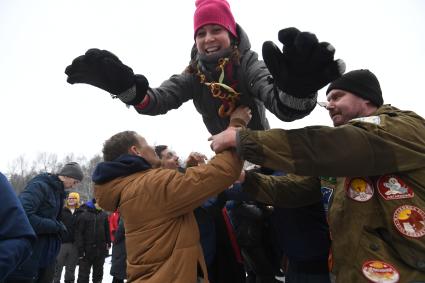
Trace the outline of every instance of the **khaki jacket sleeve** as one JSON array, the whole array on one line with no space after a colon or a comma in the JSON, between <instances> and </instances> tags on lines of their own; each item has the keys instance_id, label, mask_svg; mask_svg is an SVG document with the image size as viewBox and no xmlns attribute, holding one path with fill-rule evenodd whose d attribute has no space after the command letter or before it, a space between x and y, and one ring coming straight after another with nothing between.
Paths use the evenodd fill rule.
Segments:
<instances>
[{"instance_id":1,"label":"khaki jacket sleeve","mask_svg":"<svg viewBox=\"0 0 425 283\"><path fill-rule=\"evenodd\" d=\"M247 172L245 181L243 184L243 190L253 196L258 201L267 204L280 207L291 208L300 207L312 204L322 200L322 195L320 189L320 180L316 177L307 177L290 174L283 176L272 176L251 172Z\"/></svg>"},{"instance_id":2,"label":"khaki jacket sleeve","mask_svg":"<svg viewBox=\"0 0 425 283\"><path fill-rule=\"evenodd\" d=\"M158 184L156 194L151 194L158 198L156 203L161 203L162 211L164 215L168 215L176 216L187 213L199 206L208 198L217 194L223 191L233 184L240 176L242 168L242 162L234 151L227 151L218 154L207 164L188 168L185 173L175 172L171 175L167 175L160 177L161 181L158 181L158 174L153 174L157 179L153 182Z\"/></svg>"}]
</instances>

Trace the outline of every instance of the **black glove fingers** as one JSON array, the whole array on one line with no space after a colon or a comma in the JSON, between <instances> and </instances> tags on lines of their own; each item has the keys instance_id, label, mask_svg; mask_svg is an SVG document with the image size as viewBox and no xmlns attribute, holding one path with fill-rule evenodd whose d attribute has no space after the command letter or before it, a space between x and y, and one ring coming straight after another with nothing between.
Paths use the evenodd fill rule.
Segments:
<instances>
[{"instance_id":1,"label":"black glove fingers","mask_svg":"<svg viewBox=\"0 0 425 283\"><path fill-rule=\"evenodd\" d=\"M271 41L267 41L263 43L262 49L262 53L263 59L270 73L274 76L279 73L281 68L280 65L281 58L282 54L279 48Z\"/></svg>"},{"instance_id":2,"label":"black glove fingers","mask_svg":"<svg viewBox=\"0 0 425 283\"><path fill-rule=\"evenodd\" d=\"M100 55L101 50L96 48L90 48L92 49L88 49L85 54L84 54L86 58L92 58L99 57Z\"/></svg>"},{"instance_id":3,"label":"black glove fingers","mask_svg":"<svg viewBox=\"0 0 425 283\"><path fill-rule=\"evenodd\" d=\"M101 57L104 58L111 58L109 59L114 60L122 64L121 60L114 54L113 53L106 50L101 50L100 53Z\"/></svg>"},{"instance_id":4,"label":"black glove fingers","mask_svg":"<svg viewBox=\"0 0 425 283\"><path fill-rule=\"evenodd\" d=\"M70 74L71 76L73 72L74 74L74 69L75 69L74 65L71 65L67 66L65 70L65 74L69 76Z\"/></svg>"},{"instance_id":5,"label":"black glove fingers","mask_svg":"<svg viewBox=\"0 0 425 283\"><path fill-rule=\"evenodd\" d=\"M84 61L92 64L99 61L99 60L105 56L102 54L102 50L100 50L96 48L92 48L92 49L87 50L83 58Z\"/></svg>"},{"instance_id":6,"label":"black glove fingers","mask_svg":"<svg viewBox=\"0 0 425 283\"><path fill-rule=\"evenodd\" d=\"M279 41L283 44L282 53L278 52L278 48L271 42L265 42L263 45L263 58L270 72L273 76L276 84L281 90L294 96L303 98L309 96L343 74L345 70L345 63L341 60L334 60L335 48L327 42L320 42L314 33L306 32L302 32L292 27L280 30L278 35Z\"/></svg>"},{"instance_id":7,"label":"black glove fingers","mask_svg":"<svg viewBox=\"0 0 425 283\"><path fill-rule=\"evenodd\" d=\"M69 75L70 74L76 70L74 69L80 68L80 67L83 63L84 65L85 55L80 55L82 56L77 57L72 61L71 65L67 66L67 68L65 70L65 74Z\"/></svg>"},{"instance_id":8,"label":"black glove fingers","mask_svg":"<svg viewBox=\"0 0 425 283\"><path fill-rule=\"evenodd\" d=\"M311 57L311 69L321 71L319 70L325 67L325 66L334 60L334 55L335 51L334 47L330 44L326 42L321 42L313 52L313 53Z\"/></svg>"},{"instance_id":9,"label":"black glove fingers","mask_svg":"<svg viewBox=\"0 0 425 283\"><path fill-rule=\"evenodd\" d=\"M68 76L67 81L67 82L71 84L78 83L85 83L95 85L93 81L94 81L93 78L89 78L87 75L87 73L81 72L76 72Z\"/></svg>"},{"instance_id":10,"label":"black glove fingers","mask_svg":"<svg viewBox=\"0 0 425 283\"><path fill-rule=\"evenodd\" d=\"M288 67L285 61L282 53L278 47L272 41L267 41L263 43L262 51L263 59L270 73L273 77L276 84L282 89L287 82L288 78Z\"/></svg>"},{"instance_id":11,"label":"black glove fingers","mask_svg":"<svg viewBox=\"0 0 425 283\"><path fill-rule=\"evenodd\" d=\"M342 75L344 74L346 67L345 63L342 59L338 59L329 64L328 65L325 69L324 72L325 79L329 80L326 82L328 83L338 78Z\"/></svg>"},{"instance_id":12,"label":"black glove fingers","mask_svg":"<svg viewBox=\"0 0 425 283\"><path fill-rule=\"evenodd\" d=\"M104 65L104 67L110 70L114 70L119 73L124 74L129 74L133 75L134 74L132 69L126 65L121 62L120 60L116 60L115 58L107 57L102 60L102 65Z\"/></svg>"},{"instance_id":13,"label":"black glove fingers","mask_svg":"<svg viewBox=\"0 0 425 283\"><path fill-rule=\"evenodd\" d=\"M300 32L297 28L293 27L289 27L291 28L286 28L279 31L278 36L279 41L285 46L290 47L292 47L294 44L295 39Z\"/></svg>"},{"instance_id":14,"label":"black glove fingers","mask_svg":"<svg viewBox=\"0 0 425 283\"><path fill-rule=\"evenodd\" d=\"M333 61L323 67L321 71L317 73L315 80L315 86L318 90L322 88L328 84L341 76L343 72L341 69L341 65L339 61L342 61L344 68L344 72L345 70L345 62L344 64L342 60L336 60L338 61Z\"/></svg>"},{"instance_id":15,"label":"black glove fingers","mask_svg":"<svg viewBox=\"0 0 425 283\"><path fill-rule=\"evenodd\" d=\"M94 64L98 65L103 63L101 61L105 59L105 58L109 58L118 62L121 63L117 56L110 52L106 50L100 50L96 48L92 48L87 51L82 60L88 64Z\"/></svg>"},{"instance_id":16,"label":"black glove fingers","mask_svg":"<svg viewBox=\"0 0 425 283\"><path fill-rule=\"evenodd\" d=\"M296 52L301 59L305 59L306 61L310 60L310 58L315 49L318 47L319 43L317 38L315 34L307 32L300 32L296 37L294 40L294 46L296 50Z\"/></svg>"},{"instance_id":17,"label":"black glove fingers","mask_svg":"<svg viewBox=\"0 0 425 283\"><path fill-rule=\"evenodd\" d=\"M87 62L83 59L76 62L73 62L72 65L68 66L66 70L67 70L72 73L73 72L77 72L81 70L87 70L91 68L93 68L93 64Z\"/></svg>"}]
</instances>

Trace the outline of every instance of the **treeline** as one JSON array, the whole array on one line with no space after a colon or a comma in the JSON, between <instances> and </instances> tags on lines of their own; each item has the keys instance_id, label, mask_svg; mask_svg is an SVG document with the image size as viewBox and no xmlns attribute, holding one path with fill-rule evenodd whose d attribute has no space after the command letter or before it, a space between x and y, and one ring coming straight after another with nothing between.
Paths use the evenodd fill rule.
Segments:
<instances>
[{"instance_id":1,"label":"treeline","mask_svg":"<svg viewBox=\"0 0 425 283\"><path fill-rule=\"evenodd\" d=\"M23 191L28 181L37 175L44 172L53 173L57 173L63 166L65 164L71 161L75 161L79 163L84 173L84 179L73 191L79 192L81 201L85 202L93 197L93 183L91 180L91 176L97 164L102 161L102 157L100 155L96 155L89 160L84 157L77 157L71 154L64 157L63 160L58 160L57 154L45 153L41 153L32 161L28 159L24 156L20 156L17 158L10 164L7 172L2 172L7 176L15 191L18 194Z\"/></svg>"}]
</instances>

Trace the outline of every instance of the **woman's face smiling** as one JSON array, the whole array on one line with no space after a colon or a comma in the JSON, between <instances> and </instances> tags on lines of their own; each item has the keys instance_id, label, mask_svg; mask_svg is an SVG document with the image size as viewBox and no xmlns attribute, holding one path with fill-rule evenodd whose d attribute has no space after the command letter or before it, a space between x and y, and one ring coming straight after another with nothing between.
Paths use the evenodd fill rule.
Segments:
<instances>
[{"instance_id":1,"label":"woman's face smiling","mask_svg":"<svg viewBox=\"0 0 425 283\"><path fill-rule=\"evenodd\" d=\"M198 29L197 33L196 31L195 41L198 52L201 54L211 55L219 51L230 47L231 43L229 32L223 27L219 25L213 24L207 24Z\"/></svg>"}]
</instances>

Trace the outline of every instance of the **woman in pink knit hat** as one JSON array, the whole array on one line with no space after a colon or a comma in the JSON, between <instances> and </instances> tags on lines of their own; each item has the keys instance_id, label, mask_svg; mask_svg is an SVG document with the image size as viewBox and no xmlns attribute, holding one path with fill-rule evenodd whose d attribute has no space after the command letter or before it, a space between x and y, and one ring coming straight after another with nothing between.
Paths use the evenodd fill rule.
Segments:
<instances>
[{"instance_id":1,"label":"woman in pink knit hat","mask_svg":"<svg viewBox=\"0 0 425 283\"><path fill-rule=\"evenodd\" d=\"M230 113L239 105L250 106L252 113L252 118L248 126L252 129L261 130L270 128L264 112L266 108L282 121L292 121L306 116L314 109L318 90L343 73L342 61L333 59L334 50L330 44L319 42L313 33L301 32L293 27L279 31L279 40L284 44L283 53L271 42L264 43L263 54L267 64L259 60L256 52L252 51L249 40L245 32L235 21L228 2L224 0L196 0L194 18L194 44L189 65L182 74L175 75L163 82L159 87L151 88L145 76L133 73L132 69L121 62L117 56L106 50L90 49L83 55L77 57L65 71L68 83L86 83L100 88L110 93L128 105L133 105L139 114L158 115L179 107L184 103L192 99L197 110L202 116L204 123L211 134L217 134L228 127Z\"/></svg>"}]
</instances>

